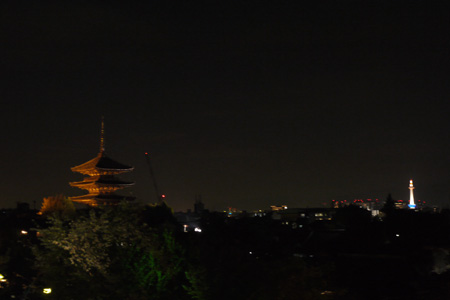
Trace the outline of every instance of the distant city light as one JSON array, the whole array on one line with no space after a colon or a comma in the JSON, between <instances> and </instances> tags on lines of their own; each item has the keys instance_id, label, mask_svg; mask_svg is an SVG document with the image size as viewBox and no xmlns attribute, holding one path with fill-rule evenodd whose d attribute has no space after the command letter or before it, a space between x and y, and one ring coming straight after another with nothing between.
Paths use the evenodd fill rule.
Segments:
<instances>
[{"instance_id":1,"label":"distant city light","mask_svg":"<svg viewBox=\"0 0 450 300\"><path fill-rule=\"evenodd\" d=\"M335 292L326 290L322 292L321 291L321 295L330 295L335 294L333 293Z\"/></svg>"},{"instance_id":2,"label":"distant city light","mask_svg":"<svg viewBox=\"0 0 450 300\"><path fill-rule=\"evenodd\" d=\"M52 291L52 289L50 288L44 288L43 291L44 294L50 294Z\"/></svg>"},{"instance_id":3,"label":"distant city light","mask_svg":"<svg viewBox=\"0 0 450 300\"><path fill-rule=\"evenodd\" d=\"M163 198L167 197L163 194L162 196L161 194L161 198Z\"/></svg>"},{"instance_id":4,"label":"distant city light","mask_svg":"<svg viewBox=\"0 0 450 300\"><path fill-rule=\"evenodd\" d=\"M202 229L198 227L197 227L193 230L196 232L202 232Z\"/></svg>"},{"instance_id":5,"label":"distant city light","mask_svg":"<svg viewBox=\"0 0 450 300\"><path fill-rule=\"evenodd\" d=\"M23 230L21 232L22 235L26 235L29 233L27 231Z\"/></svg>"},{"instance_id":6,"label":"distant city light","mask_svg":"<svg viewBox=\"0 0 450 300\"><path fill-rule=\"evenodd\" d=\"M271 208L272 211L276 211L288 209L287 205L272 205Z\"/></svg>"}]
</instances>

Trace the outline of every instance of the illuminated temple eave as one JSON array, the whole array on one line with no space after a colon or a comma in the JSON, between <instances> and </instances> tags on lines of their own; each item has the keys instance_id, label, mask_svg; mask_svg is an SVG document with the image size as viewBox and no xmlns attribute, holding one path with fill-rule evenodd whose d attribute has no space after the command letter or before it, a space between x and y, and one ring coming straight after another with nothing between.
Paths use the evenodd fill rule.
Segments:
<instances>
[{"instance_id":1,"label":"illuminated temple eave","mask_svg":"<svg viewBox=\"0 0 450 300\"><path fill-rule=\"evenodd\" d=\"M78 203L85 204L92 206L117 204L122 201L131 201L135 199L135 197L124 196L113 194L104 195L94 194L88 194L86 195L70 197L71 200Z\"/></svg>"},{"instance_id":2,"label":"illuminated temple eave","mask_svg":"<svg viewBox=\"0 0 450 300\"><path fill-rule=\"evenodd\" d=\"M128 169L108 169L95 167L90 169L75 169L75 167L70 169L74 172L79 173L80 173L84 175L92 176L107 175L116 175L133 171L135 167L132 167Z\"/></svg>"},{"instance_id":3,"label":"illuminated temple eave","mask_svg":"<svg viewBox=\"0 0 450 300\"><path fill-rule=\"evenodd\" d=\"M97 164L102 156L102 153L99 153L96 157L82 164L71 168L72 171L75 172L81 172L86 170L90 170L96 167Z\"/></svg>"},{"instance_id":4,"label":"illuminated temple eave","mask_svg":"<svg viewBox=\"0 0 450 300\"><path fill-rule=\"evenodd\" d=\"M123 188L135 185L135 183L133 182L107 182L89 181L81 181L77 182L70 182L69 184L73 187L83 188L86 187L90 186L95 187L109 187L107 186L115 187L119 187L117 188L123 187Z\"/></svg>"},{"instance_id":5,"label":"illuminated temple eave","mask_svg":"<svg viewBox=\"0 0 450 300\"><path fill-rule=\"evenodd\" d=\"M100 152L95 158L90 160L87 162L77 166L71 168L72 171L92 176L101 175L111 175L123 173L133 171L135 167L128 166L120 163L111 159L104 154L104 152Z\"/></svg>"},{"instance_id":6,"label":"illuminated temple eave","mask_svg":"<svg viewBox=\"0 0 450 300\"><path fill-rule=\"evenodd\" d=\"M91 194L103 194L112 193L125 188L126 187L107 187L101 188L103 187L98 187L92 186L94 187L77 187L79 188L87 191Z\"/></svg>"}]
</instances>

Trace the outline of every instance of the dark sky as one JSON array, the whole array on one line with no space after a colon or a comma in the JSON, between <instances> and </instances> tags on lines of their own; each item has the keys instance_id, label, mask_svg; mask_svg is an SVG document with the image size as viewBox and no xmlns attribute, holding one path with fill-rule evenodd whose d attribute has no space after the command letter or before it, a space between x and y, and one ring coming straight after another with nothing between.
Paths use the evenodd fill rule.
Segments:
<instances>
[{"instance_id":1,"label":"dark sky","mask_svg":"<svg viewBox=\"0 0 450 300\"><path fill-rule=\"evenodd\" d=\"M98 153L101 115L105 117L107 154L118 161L135 166L135 171L123 177L137 182L135 188L123 190L123 194L132 193L143 201L156 202L144 156L148 150L162 192L167 195L167 203L177 211L192 207L195 194L201 194L207 208L219 210L231 206L241 209L265 209L274 204L285 204L291 207L317 207L334 199L385 198L389 192L396 199L407 199L409 178L415 179L416 198L443 206L450 205L450 122L448 101L450 94L450 4L446 1L309 1L160 1L0 1L0 91L2 132L1 155L0 207L13 207L17 201L40 202L45 197L62 193L68 196L81 195L83 191L70 187L67 182L81 180L82 176L69 169L94 157Z\"/></svg>"}]
</instances>

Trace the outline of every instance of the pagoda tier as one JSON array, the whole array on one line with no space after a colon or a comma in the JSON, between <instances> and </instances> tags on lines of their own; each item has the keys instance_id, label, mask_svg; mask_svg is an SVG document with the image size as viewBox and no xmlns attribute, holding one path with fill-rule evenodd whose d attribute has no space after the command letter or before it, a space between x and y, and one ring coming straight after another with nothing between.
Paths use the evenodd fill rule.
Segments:
<instances>
[{"instance_id":1,"label":"pagoda tier","mask_svg":"<svg viewBox=\"0 0 450 300\"><path fill-rule=\"evenodd\" d=\"M96 157L83 164L71 168L72 171L91 176L108 175L114 175L132 171L135 168L120 163L113 160L105 155L104 151L101 151Z\"/></svg>"},{"instance_id":2,"label":"pagoda tier","mask_svg":"<svg viewBox=\"0 0 450 300\"><path fill-rule=\"evenodd\" d=\"M115 194L88 194L83 196L69 197L72 201L92 206L107 205L115 205L123 201L131 201L135 199L134 197L128 197Z\"/></svg>"},{"instance_id":3,"label":"pagoda tier","mask_svg":"<svg viewBox=\"0 0 450 300\"><path fill-rule=\"evenodd\" d=\"M83 181L73 182L70 183L71 186L89 191L87 195L71 197L72 201L93 206L104 205L113 205L124 200L133 200L135 197L127 197L115 194L115 191L134 185L134 183L123 181L115 177L114 175L131 171L135 168L117 162L106 156L106 155L102 146L100 153L93 159L81 165L71 168L71 170L88 176Z\"/></svg>"},{"instance_id":4,"label":"pagoda tier","mask_svg":"<svg viewBox=\"0 0 450 300\"><path fill-rule=\"evenodd\" d=\"M102 192L109 193L135 184L132 182L128 182L122 181L111 175L106 175L102 176L100 175L98 176L86 177L83 181L77 182L71 182L70 185L76 187L89 191L89 193L98 192Z\"/></svg>"},{"instance_id":5,"label":"pagoda tier","mask_svg":"<svg viewBox=\"0 0 450 300\"><path fill-rule=\"evenodd\" d=\"M123 181L115 177L114 175L131 171L135 168L117 162L106 156L102 146L100 153L97 156L97 157L81 165L71 168L71 170L88 176L83 181L73 182L70 183L71 186L89 191L87 195L71 197L72 201L93 206L104 205L113 205L123 200L133 200L135 197L127 197L115 194L115 191L134 185L134 183Z\"/></svg>"}]
</instances>

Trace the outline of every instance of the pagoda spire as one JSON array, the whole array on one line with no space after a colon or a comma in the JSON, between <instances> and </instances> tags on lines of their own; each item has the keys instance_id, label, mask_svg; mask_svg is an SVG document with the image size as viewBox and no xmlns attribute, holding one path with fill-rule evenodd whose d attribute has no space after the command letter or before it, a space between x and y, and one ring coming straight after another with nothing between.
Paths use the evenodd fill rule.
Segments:
<instances>
[{"instance_id":1,"label":"pagoda spire","mask_svg":"<svg viewBox=\"0 0 450 300\"><path fill-rule=\"evenodd\" d=\"M104 153L105 151L105 147L104 130L104 116L102 116L101 122L101 126L100 143L100 153Z\"/></svg>"},{"instance_id":2,"label":"pagoda spire","mask_svg":"<svg viewBox=\"0 0 450 300\"><path fill-rule=\"evenodd\" d=\"M104 125L104 119L102 116L100 140L100 152L96 157L80 165L70 168L74 172L80 173L87 176L82 181L74 182L70 182L70 185L88 191L88 194L78 196L70 197L72 201L85 204L92 206L105 205L114 205L122 201L129 201L134 199L134 197L126 196L122 196L115 193L118 190L134 185L134 182L123 181L116 177L116 175L132 171L134 168L118 162L110 158L105 154Z\"/></svg>"}]
</instances>

